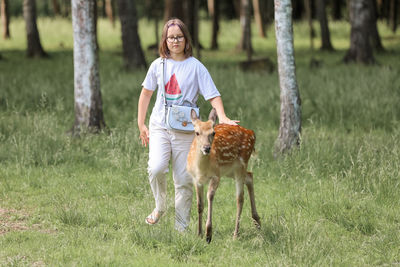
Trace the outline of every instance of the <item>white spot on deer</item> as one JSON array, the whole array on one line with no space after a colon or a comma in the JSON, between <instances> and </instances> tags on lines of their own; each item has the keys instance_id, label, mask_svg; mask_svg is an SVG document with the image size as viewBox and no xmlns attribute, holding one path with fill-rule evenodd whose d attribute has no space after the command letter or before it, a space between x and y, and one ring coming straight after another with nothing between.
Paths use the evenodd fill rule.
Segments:
<instances>
[{"instance_id":1,"label":"white spot on deer","mask_svg":"<svg viewBox=\"0 0 400 267\"><path fill-rule=\"evenodd\" d=\"M234 155L231 153L223 153L222 155L225 157L231 157Z\"/></svg>"}]
</instances>

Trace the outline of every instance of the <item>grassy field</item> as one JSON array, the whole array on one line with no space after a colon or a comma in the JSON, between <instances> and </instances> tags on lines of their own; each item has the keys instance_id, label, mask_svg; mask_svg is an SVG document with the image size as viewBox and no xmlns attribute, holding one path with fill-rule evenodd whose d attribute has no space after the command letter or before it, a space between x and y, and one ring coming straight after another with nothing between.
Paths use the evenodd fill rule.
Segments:
<instances>
[{"instance_id":1,"label":"grassy field","mask_svg":"<svg viewBox=\"0 0 400 267\"><path fill-rule=\"evenodd\" d=\"M254 172L256 199L262 225L259 231L252 226L249 201L246 194L239 240L232 241L236 208L234 180L223 179L215 197L213 242L209 244L196 236L196 210L193 204L191 228L184 235L174 231L173 185L172 178L168 177L169 203L167 215L159 226L149 227L143 220L153 208L153 199L147 177L147 149L140 147L136 123L137 103L145 71L127 73L122 70L120 27L113 29L106 20L100 20L99 30L101 86L106 124L111 131L75 139L66 134L73 124L73 80L72 33L70 21L61 19L39 19L43 47L50 53L50 59L26 59L23 19L13 19L11 26L12 40L0 42L0 122L0 266L55 266L60 265L97 266L122 265L145 266L394 266L400 265L400 56L400 35L389 32L384 24L379 25L384 45L389 52L375 55L380 64L373 66L343 65L341 61L349 45L349 28L346 22L331 23L332 40L336 53L310 52L307 26L301 23L294 25L298 84L302 100L303 127L301 148L285 158L273 159L273 151L279 124L279 88L277 72L242 72L238 67L238 62L245 59L245 54L234 50L239 38L239 22L224 22L221 27L220 51L202 50L202 57L223 97L227 114L232 118L241 120L243 126L254 129L257 135L256 156L250 160L250 169ZM268 57L276 64L276 52L273 27L270 27L267 39L254 38L255 57ZM155 42L153 28L144 20L139 23L144 48ZM208 48L210 23L204 21L201 26L202 42ZM320 69L309 69L309 62L312 56L324 61ZM206 117L211 106L201 100L202 117ZM147 62L151 62L157 56L152 51L146 51Z\"/></svg>"}]
</instances>

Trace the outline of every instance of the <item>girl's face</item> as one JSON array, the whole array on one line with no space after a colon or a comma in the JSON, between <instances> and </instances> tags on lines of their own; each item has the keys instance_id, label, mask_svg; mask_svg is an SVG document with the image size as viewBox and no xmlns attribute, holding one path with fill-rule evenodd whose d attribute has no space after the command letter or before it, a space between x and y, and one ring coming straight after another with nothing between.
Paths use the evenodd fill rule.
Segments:
<instances>
[{"instance_id":1,"label":"girl's face","mask_svg":"<svg viewBox=\"0 0 400 267\"><path fill-rule=\"evenodd\" d=\"M186 41L184 36L180 28L176 25L172 25L172 26L168 28L167 34L167 38L166 40L168 49L169 49L171 57L173 58L176 56L180 57L185 55L184 54L184 50L186 45Z\"/></svg>"}]
</instances>

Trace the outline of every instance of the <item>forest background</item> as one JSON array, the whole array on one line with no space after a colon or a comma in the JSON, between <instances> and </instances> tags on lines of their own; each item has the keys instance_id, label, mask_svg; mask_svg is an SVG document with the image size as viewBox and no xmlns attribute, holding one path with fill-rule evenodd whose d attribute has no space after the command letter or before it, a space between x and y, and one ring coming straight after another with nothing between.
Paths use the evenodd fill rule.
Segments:
<instances>
[{"instance_id":1,"label":"forest background","mask_svg":"<svg viewBox=\"0 0 400 267\"><path fill-rule=\"evenodd\" d=\"M240 236L235 242L232 238L236 208L234 182L228 178L222 180L214 202L214 236L211 244L196 236L196 210L193 205L190 229L184 235L173 231L173 179L168 177L169 203L167 215L158 227L149 227L143 221L154 204L146 173L147 150L140 146L136 122L138 98L146 69L124 70L120 24L116 18L114 27L108 18L98 16L98 31L100 81L106 130L76 138L67 133L74 122L73 38L70 14L53 15L51 2L37 0L38 26L43 47L49 56L45 58L27 58L25 23L22 17L22 1L10 1L10 39L0 40L0 189L0 265L13 266L79 265L214 266L285 266L338 265L357 266L398 265L400 261L400 165L399 160L400 120L400 36L390 18L392 13L381 10L377 24L384 51L373 50L375 64L345 64L343 60L350 46L350 25L345 0L341 6L341 18L335 21L333 0L326 6L333 50L321 50L321 33L318 20L312 21L315 32L313 50L310 44L310 28L304 8L298 17L294 11L294 39L298 86L302 102L302 131L300 147L283 157L275 158L273 152L278 133L280 105L274 25L266 23L266 37L260 37L255 19L252 24L253 59L267 59L270 64L244 71L241 63L248 60L247 52L237 48L242 35L238 12L226 0L221 18L217 50L211 50L212 24L205 1L200 1L199 33L201 60L206 65L223 97L227 114L257 132L256 153L250 162L250 169L254 173L256 201L262 224L260 230L254 228L251 221L249 200L246 194ZM147 64L157 57L156 50L147 48L156 43L154 19L146 15L145 1L137 1L138 29ZM204 119L211 107L204 101L199 101ZM163 22L159 18L159 31Z\"/></svg>"}]
</instances>

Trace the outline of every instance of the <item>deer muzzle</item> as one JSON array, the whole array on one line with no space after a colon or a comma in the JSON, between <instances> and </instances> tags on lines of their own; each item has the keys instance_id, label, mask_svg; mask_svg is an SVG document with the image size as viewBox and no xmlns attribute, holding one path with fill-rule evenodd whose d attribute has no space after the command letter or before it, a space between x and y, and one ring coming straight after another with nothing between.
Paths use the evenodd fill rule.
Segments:
<instances>
[{"instance_id":1,"label":"deer muzzle","mask_svg":"<svg viewBox=\"0 0 400 267\"><path fill-rule=\"evenodd\" d=\"M205 155L208 155L210 153L211 147L210 145L207 145L203 146L201 150L203 151L201 152Z\"/></svg>"}]
</instances>

